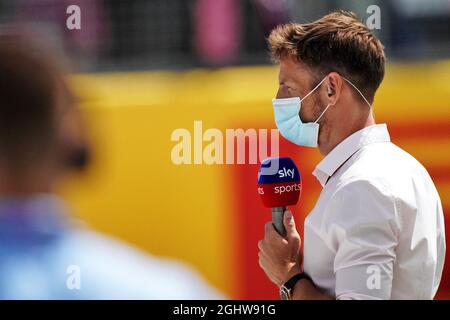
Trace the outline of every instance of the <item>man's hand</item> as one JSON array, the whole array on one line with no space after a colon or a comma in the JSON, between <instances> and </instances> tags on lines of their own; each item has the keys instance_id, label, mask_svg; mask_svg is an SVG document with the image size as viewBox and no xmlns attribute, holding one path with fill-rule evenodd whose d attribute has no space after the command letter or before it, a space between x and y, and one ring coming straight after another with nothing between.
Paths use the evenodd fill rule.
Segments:
<instances>
[{"instance_id":1,"label":"man's hand","mask_svg":"<svg viewBox=\"0 0 450 320\"><path fill-rule=\"evenodd\" d=\"M271 281L280 287L294 275L301 272L302 253L300 251L301 240L296 228L293 216L289 208L284 215L284 224L286 231L286 238L284 238L278 234L271 221L265 224L265 234L264 239L258 242L259 252L259 264Z\"/></svg>"}]
</instances>

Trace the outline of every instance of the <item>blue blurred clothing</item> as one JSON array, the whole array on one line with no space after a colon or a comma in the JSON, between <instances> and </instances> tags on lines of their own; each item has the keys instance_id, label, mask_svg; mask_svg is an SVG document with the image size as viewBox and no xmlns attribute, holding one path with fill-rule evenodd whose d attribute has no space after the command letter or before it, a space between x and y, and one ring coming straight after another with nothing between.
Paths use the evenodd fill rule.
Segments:
<instances>
[{"instance_id":1,"label":"blue blurred clothing","mask_svg":"<svg viewBox=\"0 0 450 320\"><path fill-rule=\"evenodd\" d=\"M205 283L198 274L180 263L165 259L154 258L120 242L94 232L82 226L77 226L69 216L63 202L54 195L37 195L29 198L9 198L0 200L0 299L208 299L221 298L220 294ZM74 279L79 281L79 289L72 284Z\"/></svg>"}]
</instances>

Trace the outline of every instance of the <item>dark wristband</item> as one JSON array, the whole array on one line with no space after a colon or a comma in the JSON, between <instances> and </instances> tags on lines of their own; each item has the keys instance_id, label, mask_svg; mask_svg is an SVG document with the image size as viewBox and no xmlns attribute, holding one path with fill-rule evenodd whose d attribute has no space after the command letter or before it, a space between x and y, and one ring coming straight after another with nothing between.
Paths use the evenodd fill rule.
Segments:
<instances>
[{"instance_id":1,"label":"dark wristband","mask_svg":"<svg viewBox=\"0 0 450 320\"><path fill-rule=\"evenodd\" d=\"M280 298L283 300L291 300L292 298L291 292L298 281L305 279L311 280L311 279L306 273L302 272L302 273L297 274L290 278L286 283L281 286L280 291Z\"/></svg>"}]
</instances>

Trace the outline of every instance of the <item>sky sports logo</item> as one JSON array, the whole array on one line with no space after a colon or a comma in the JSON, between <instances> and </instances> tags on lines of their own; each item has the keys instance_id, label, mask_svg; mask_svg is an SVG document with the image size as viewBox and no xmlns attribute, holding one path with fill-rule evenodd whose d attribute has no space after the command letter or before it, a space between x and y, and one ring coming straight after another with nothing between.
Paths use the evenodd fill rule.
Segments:
<instances>
[{"instance_id":1,"label":"sky sports logo","mask_svg":"<svg viewBox=\"0 0 450 320\"><path fill-rule=\"evenodd\" d=\"M292 192L297 192L301 191L301 183L296 183L292 184L287 184L275 186L273 188L275 194L280 194ZM264 188L262 187L258 187L258 194L262 195L266 194L264 192Z\"/></svg>"},{"instance_id":2,"label":"sky sports logo","mask_svg":"<svg viewBox=\"0 0 450 320\"><path fill-rule=\"evenodd\" d=\"M286 192L299 191L301 190L301 183L297 183L294 181L295 177L295 170L294 168L290 168L282 167L282 169L278 170L277 175L279 179L284 179L288 178L293 180L291 181L287 181L280 185L273 186L273 190L275 194L282 194ZM258 192L260 195L264 195L264 191L263 187L258 187Z\"/></svg>"},{"instance_id":3,"label":"sky sports logo","mask_svg":"<svg viewBox=\"0 0 450 320\"><path fill-rule=\"evenodd\" d=\"M289 169L286 169L286 167L283 167L282 169L278 171L279 178L292 177L290 178L294 179L294 174L295 170L293 168Z\"/></svg>"},{"instance_id":4,"label":"sky sports logo","mask_svg":"<svg viewBox=\"0 0 450 320\"><path fill-rule=\"evenodd\" d=\"M275 186L274 189L275 194L282 194L286 192L296 192L301 191L301 184L299 183L294 183L296 184L287 185Z\"/></svg>"}]
</instances>

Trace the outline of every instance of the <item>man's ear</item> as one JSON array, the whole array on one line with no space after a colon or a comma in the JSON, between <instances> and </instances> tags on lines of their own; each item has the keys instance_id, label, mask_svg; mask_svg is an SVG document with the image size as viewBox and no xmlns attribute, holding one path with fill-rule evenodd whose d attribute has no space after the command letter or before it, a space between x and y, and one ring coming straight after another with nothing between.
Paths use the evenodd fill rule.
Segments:
<instances>
[{"instance_id":1,"label":"man's ear","mask_svg":"<svg viewBox=\"0 0 450 320\"><path fill-rule=\"evenodd\" d=\"M341 92L343 79L342 78L339 74L335 72L331 72L328 76L326 83L327 96L328 102L330 105L334 105L339 99Z\"/></svg>"}]
</instances>

